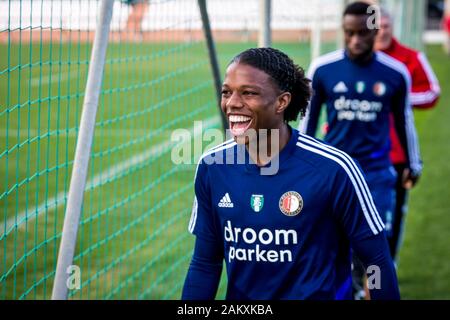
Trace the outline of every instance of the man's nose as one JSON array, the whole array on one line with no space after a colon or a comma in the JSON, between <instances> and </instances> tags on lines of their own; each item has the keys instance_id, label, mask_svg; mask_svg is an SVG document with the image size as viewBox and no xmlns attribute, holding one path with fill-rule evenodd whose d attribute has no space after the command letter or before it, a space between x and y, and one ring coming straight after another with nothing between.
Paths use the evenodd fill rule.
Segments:
<instances>
[{"instance_id":1,"label":"man's nose","mask_svg":"<svg viewBox=\"0 0 450 320\"><path fill-rule=\"evenodd\" d=\"M236 92L233 92L227 101L226 106L230 108L241 108L243 107L243 103L242 98L240 94Z\"/></svg>"},{"instance_id":2,"label":"man's nose","mask_svg":"<svg viewBox=\"0 0 450 320\"><path fill-rule=\"evenodd\" d=\"M353 36L352 36L351 40L351 44L353 45L357 45L361 43L361 37L359 35L355 35Z\"/></svg>"}]
</instances>

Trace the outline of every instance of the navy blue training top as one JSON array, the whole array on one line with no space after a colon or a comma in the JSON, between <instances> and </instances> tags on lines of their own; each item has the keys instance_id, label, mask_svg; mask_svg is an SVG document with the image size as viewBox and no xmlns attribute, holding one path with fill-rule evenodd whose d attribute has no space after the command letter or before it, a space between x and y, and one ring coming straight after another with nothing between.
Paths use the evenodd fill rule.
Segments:
<instances>
[{"instance_id":1,"label":"navy blue training top","mask_svg":"<svg viewBox=\"0 0 450 320\"><path fill-rule=\"evenodd\" d=\"M362 63L351 60L345 50L339 50L320 57L313 61L308 71L308 76L312 81L313 94L307 114L300 124L300 131L311 136L315 136L322 104L326 104L328 128L324 140L330 144L344 151L359 162L364 171L375 170L385 168L391 165L389 154L391 146L389 135L389 114L392 112L396 129L402 146L406 152L409 168L416 174L420 174L422 168L413 116L409 99L410 85L410 76L405 66L400 62L381 52L376 52L369 61Z\"/></svg>"},{"instance_id":2,"label":"navy blue training top","mask_svg":"<svg viewBox=\"0 0 450 320\"><path fill-rule=\"evenodd\" d=\"M366 264L376 263L381 269L383 288L372 296L384 298L398 298L397 282L384 233L384 225L376 209L362 173L355 162L346 154L317 140L291 129L291 138L279 155L279 165L276 174L266 175L261 174L261 168L250 162L245 146L229 141L209 151L202 157L198 166L195 181L195 200L188 230L197 237L195 251L183 290L183 299L214 299L222 267L222 261L225 261L228 276L227 299L351 299L351 268L350 245ZM245 158L245 164L231 163L238 160Z\"/></svg>"}]
</instances>

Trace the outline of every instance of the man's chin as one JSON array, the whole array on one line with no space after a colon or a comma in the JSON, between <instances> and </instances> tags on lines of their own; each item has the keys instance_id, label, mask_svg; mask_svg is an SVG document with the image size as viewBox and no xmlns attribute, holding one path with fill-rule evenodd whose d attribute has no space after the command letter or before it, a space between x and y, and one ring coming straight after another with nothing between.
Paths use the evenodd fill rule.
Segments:
<instances>
[{"instance_id":1,"label":"man's chin","mask_svg":"<svg viewBox=\"0 0 450 320\"><path fill-rule=\"evenodd\" d=\"M235 142L238 144L244 145L248 145L249 141L249 137L246 135L236 135L234 136L233 137Z\"/></svg>"},{"instance_id":2,"label":"man's chin","mask_svg":"<svg viewBox=\"0 0 450 320\"><path fill-rule=\"evenodd\" d=\"M350 53L352 57L352 58L357 59L361 57L365 54L365 51L359 50L353 50L355 51L350 51Z\"/></svg>"},{"instance_id":3,"label":"man's chin","mask_svg":"<svg viewBox=\"0 0 450 320\"><path fill-rule=\"evenodd\" d=\"M247 145L251 140L256 140L257 138L257 131L253 128L247 127L247 128L240 130L235 130L231 129L229 132L235 141L235 142L239 144L243 144Z\"/></svg>"},{"instance_id":4,"label":"man's chin","mask_svg":"<svg viewBox=\"0 0 450 320\"><path fill-rule=\"evenodd\" d=\"M350 58L355 61L363 61L367 59L372 53L372 50L367 50L365 51L356 51L351 53Z\"/></svg>"}]
</instances>

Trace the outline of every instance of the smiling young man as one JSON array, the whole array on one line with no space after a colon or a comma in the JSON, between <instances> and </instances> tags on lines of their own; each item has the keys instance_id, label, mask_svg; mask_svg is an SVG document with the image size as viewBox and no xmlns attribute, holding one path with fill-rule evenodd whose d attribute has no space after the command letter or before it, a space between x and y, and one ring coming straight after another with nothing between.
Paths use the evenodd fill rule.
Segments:
<instances>
[{"instance_id":1,"label":"smiling young man","mask_svg":"<svg viewBox=\"0 0 450 320\"><path fill-rule=\"evenodd\" d=\"M305 112L310 95L309 82L304 73L285 53L271 48L248 49L235 57L228 66L223 84L221 106L229 121L232 139L206 152L199 161L195 178L195 199L188 230L196 236L195 248L183 289L182 298L188 300L215 299L224 260L227 272L227 299L236 300L298 299L351 299L351 267L350 244L366 265L378 270L374 286L370 288L374 299L399 299L399 294L395 270L391 261L383 226L363 176L355 162L346 154L293 129L287 124ZM279 163L278 171L263 175L263 169L276 159ZM268 150L267 157L260 154L261 148ZM251 148L257 141L257 147Z\"/></svg>"},{"instance_id":2,"label":"smiling young man","mask_svg":"<svg viewBox=\"0 0 450 320\"><path fill-rule=\"evenodd\" d=\"M389 116L391 112L395 120L395 128L406 157L403 184L413 184L421 173L422 168L409 96L410 88L410 77L406 68L403 64L383 53L373 51L377 29L371 26L370 5L363 2L354 2L347 6L343 15L343 28L345 36L345 50L339 50L321 57L312 62L308 73L314 92L307 114L300 126L300 130L311 136L315 136L322 104L326 104L328 128L324 141L346 152L359 162L364 172L376 206L385 224L388 238L392 235L392 218L394 209L396 173L392 166L389 154L391 143L389 135Z\"/></svg>"}]
</instances>

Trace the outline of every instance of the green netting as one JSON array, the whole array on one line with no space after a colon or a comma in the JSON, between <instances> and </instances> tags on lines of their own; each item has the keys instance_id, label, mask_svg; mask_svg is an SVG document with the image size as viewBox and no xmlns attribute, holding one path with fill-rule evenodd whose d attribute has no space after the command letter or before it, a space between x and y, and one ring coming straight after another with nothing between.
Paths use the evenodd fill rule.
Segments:
<instances>
[{"instance_id":1,"label":"green netting","mask_svg":"<svg viewBox=\"0 0 450 320\"><path fill-rule=\"evenodd\" d=\"M220 127L212 78L196 0L153 0L146 9L142 24L130 20L134 7L116 0L97 116L95 133L74 261L81 271L81 288L69 291L70 299L175 299L179 297L193 248L193 238L187 231L193 195L193 180L195 165L174 165L171 159L171 134L177 127L193 131L194 120L202 120L203 129ZM0 165L0 277L0 299L50 299L52 289L84 93L99 4L98 0L0 0ZM236 30L222 29L220 22L233 20L218 16L210 16L215 35L222 74L227 62L238 52L255 44L255 31L237 24ZM308 40L299 43L296 34L293 38L274 38L274 46L286 51L302 66L306 66L310 55ZM240 2L209 1L213 9L220 7L219 12L235 12ZM294 21L303 11L302 7L291 8L292 14L279 13L274 19ZM257 0L247 12L250 22L257 14ZM223 284L218 297L223 297Z\"/></svg>"},{"instance_id":2,"label":"green netting","mask_svg":"<svg viewBox=\"0 0 450 320\"><path fill-rule=\"evenodd\" d=\"M129 16L134 8L122 2L115 2L110 43L108 49L93 146L74 263L81 269L81 290L70 290L69 297L76 299L116 299L120 298L165 299L178 298L192 250L192 239L186 231L193 194L192 185L194 165L174 166L171 161L171 132L177 128L192 128L194 120L203 120L206 126L219 128L220 124L205 43L201 33L192 30L191 23L200 24L200 19L188 21L172 16L191 10L198 10L194 1L152 1L140 28L130 24ZM0 174L3 178L0 196L1 216L0 245L0 298L5 299L49 299L51 294L70 178L92 42L99 5L98 1L22 1L4 1L0 5L7 24L1 24L0 35L0 105Z\"/></svg>"}]
</instances>

